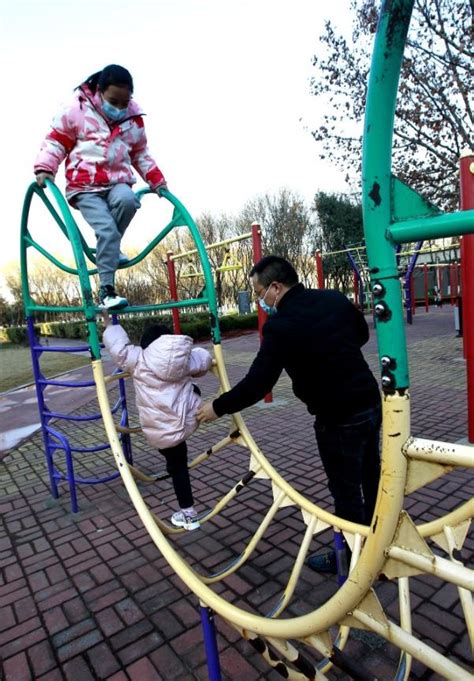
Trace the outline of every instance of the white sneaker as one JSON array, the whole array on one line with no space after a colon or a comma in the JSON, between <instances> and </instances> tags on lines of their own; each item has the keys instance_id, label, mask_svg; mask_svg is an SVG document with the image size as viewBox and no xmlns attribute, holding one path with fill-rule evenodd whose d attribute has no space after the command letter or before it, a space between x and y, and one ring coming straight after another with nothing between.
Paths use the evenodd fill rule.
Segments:
<instances>
[{"instance_id":1,"label":"white sneaker","mask_svg":"<svg viewBox=\"0 0 474 681\"><path fill-rule=\"evenodd\" d=\"M99 305L102 309L111 310L116 310L124 308L128 306L128 301L126 298L119 296L111 285L107 285L100 288L99 299Z\"/></svg>"},{"instance_id":2,"label":"white sneaker","mask_svg":"<svg viewBox=\"0 0 474 681\"><path fill-rule=\"evenodd\" d=\"M191 530L198 529L200 526L197 513L189 513L181 510L172 514L171 518L171 522L174 526L183 528L187 530Z\"/></svg>"},{"instance_id":3,"label":"white sneaker","mask_svg":"<svg viewBox=\"0 0 474 681\"><path fill-rule=\"evenodd\" d=\"M130 259L125 253L121 252L120 251L119 258L119 265L123 265L128 263Z\"/></svg>"}]
</instances>

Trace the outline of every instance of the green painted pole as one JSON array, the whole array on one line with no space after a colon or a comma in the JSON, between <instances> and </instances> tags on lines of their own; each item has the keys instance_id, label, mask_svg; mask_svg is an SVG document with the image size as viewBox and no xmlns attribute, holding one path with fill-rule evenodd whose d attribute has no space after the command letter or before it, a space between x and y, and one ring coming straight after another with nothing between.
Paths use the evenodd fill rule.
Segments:
<instances>
[{"instance_id":1,"label":"green painted pole","mask_svg":"<svg viewBox=\"0 0 474 681\"><path fill-rule=\"evenodd\" d=\"M383 389L387 392L406 389L409 385L409 379L401 293L394 246L387 236L391 224L392 204L392 189L391 166L393 129L399 78L405 42L412 11L414 0L386 0L382 5L371 64L364 129L362 176L362 200L365 235L374 306Z\"/></svg>"},{"instance_id":2,"label":"green painted pole","mask_svg":"<svg viewBox=\"0 0 474 681\"><path fill-rule=\"evenodd\" d=\"M472 234L474 231L474 210L439 215L434 217L415 219L397 223L390 226L387 231L388 238L394 243L406 243L421 240L436 239L467 234Z\"/></svg>"}]
</instances>

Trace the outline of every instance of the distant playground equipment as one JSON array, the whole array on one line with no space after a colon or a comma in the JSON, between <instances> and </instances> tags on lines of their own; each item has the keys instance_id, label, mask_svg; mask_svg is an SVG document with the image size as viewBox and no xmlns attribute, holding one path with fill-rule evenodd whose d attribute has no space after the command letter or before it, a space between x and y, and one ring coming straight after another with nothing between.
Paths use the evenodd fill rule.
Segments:
<instances>
[{"instance_id":1,"label":"distant playground equipment","mask_svg":"<svg viewBox=\"0 0 474 681\"><path fill-rule=\"evenodd\" d=\"M370 311L371 307L371 302L370 298L365 292L368 287L368 281L369 279L365 244L358 244L337 250L325 252L317 250L315 254L316 266L316 276L317 288L326 289L326 281L324 271L323 259L334 256L341 255L346 255L353 273L353 281L354 303L357 307L363 311Z\"/></svg>"},{"instance_id":2,"label":"distant playground equipment","mask_svg":"<svg viewBox=\"0 0 474 681\"><path fill-rule=\"evenodd\" d=\"M259 224L255 221L251 226L251 231L234 237L210 244L205 246L206 252L224 248L224 257L222 263L215 269L215 273L225 273L242 270L243 266L232 247L234 244L251 239L252 249L252 264L258 263L262 256L262 232ZM176 273L175 262L185 259L186 264L180 275L179 279L204 278L203 270L198 268L193 259L200 256L197 248L175 254L170 250L167 254L167 262L168 280L171 300L179 301L178 280ZM257 305L258 330L260 338L262 338L262 328L268 316L261 307ZM172 309L173 328L175 333L181 334L179 308ZM273 397L271 392L264 397L264 401L267 405L273 402Z\"/></svg>"},{"instance_id":3,"label":"distant playground equipment","mask_svg":"<svg viewBox=\"0 0 474 681\"><path fill-rule=\"evenodd\" d=\"M375 44L368 90L363 161L363 199L365 236L379 350L383 403L382 475L374 516L370 527L354 524L329 513L296 491L276 471L254 441L240 413L232 417L229 435L211 448L214 453L231 442L243 447L249 454L249 469L200 522L208 522L255 478L267 479L274 498L263 520L239 557L215 573L203 574L188 566L169 539L180 531L152 513L141 496L114 421L103 370L92 293L84 253L94 262L79 233L66 203L54 184L47 183L59 208L57 212L43 190L31 184L26 194L21 231L23 292L29 328L37 311L72 312L83 316L88 327L93 374L104 425L116 464L136 509L152 539L175 572L197 596L200 602L210 680L221 679L212 610L240 632L283 677L296 680L328 678L326 672L333 664L354 678L370 678L361 661L355 661L343 650L353 628L370 630L401 649L395 680L409 679L412 657L447 679L474 679L472 672L443 655L413 633L410 603L410 577L431 574L457 587L470 641L474 645L473 572L459 559L474 511L472 498L450 513L418 526L402 508L405 496L457 467L474 467L472 447L420 439L410 434L410 404L408 368L396 244L474 232L474 154L466 155L461 162L463 211L443 215L391 175L391 145L396 96L402 56L414 0L393 0L383 5ZM285 590L272 610L263 615L230 604L211 587L244 566L281 507L296 506L306 527ZM62 269L66 268L32 239L28 229L28 212L33 195L40 197L70 241L77 267L67 269L79 277L83 299L82 305L71 308L48 308L35 303L28 288L27 249L33 247ZM330 527L344 534L353 551L349 579L341 579L340 589L321 606L305 615L286 618L281 617L292 598L313 536ZM125 309L122 314L206 305L209 309L216 367L222 391L229 388L219 330L215 292L208 255L195 224L183 205L169 191L163 194L174 207L172 220L130 264L138 262L175 227L186 226L190 230L201 262L204 284L200 298ZM399 583L399 624L390 619L376 593L376 579L381 574ZM474 236L463 238L463 262L469 265L463 277L474 276ZM468 294L474 287L464 279L465 307L473 305ZM435 554L430 544L445 552L446 558ZM468 391L473 388L468 365ZM141 199L148 190L137 193ZM474 354L468 346L468 359Z\"/></svg>"},{"instance_id":4,"label":"distant playground equipment","mask_svg":"<svg viewBox=\"0 0 474 681\"><path fill-rule=\"evenodd\" d=\"M460 264L459 245L441 247L431 246L423 248L423 241L419 241L413 249L404 251L397 249L397 263L402 284L403 299L406 312L406 321L411 325L418 305L423 304L427 313L431 304L436 304L448 301L453 306L459 307L461 303ZM332 256L344 254L348 258L354 277L353 282L354 304L365 312L372 312L372 299L368 292L368 283L370 278L365 245L355 245L340 250L325 252L319 250L315 253L318 288L326 288L326 282L324 274L324 259ZM444 262L434 261L418 263L418 258L448 252L455 258Z\"/></svg>"},{"instance_id":5,"label":"distant playground equipment","mask_svg":"<svg viewBox=\"0 0 474 681\"><path fill-rule=\"evenodd\" d=\"M256 263L261 256L261 229L257 223L253 223L251 231L234 237L210 244L204 246L207 252L220 249L224 249L224 255L221 264L214 268L214 272L219 274L242 270L243 266L232 246L239 242L252 239L252 262ZM175 254L172 250L167 252L167 266L168 278L171 300L179 301L178 280L175 263L181 260L186 261L179 274L179 280L197 279L200 281L204 279L203 269L196 263L199 259L199 253L197 248ZM173 313L173 326L175 333L182 333L179 321L179 310L175 309ZM258 314L259 330L260 332L267 315L262 311Z\"/></svg>"}]
</instances>

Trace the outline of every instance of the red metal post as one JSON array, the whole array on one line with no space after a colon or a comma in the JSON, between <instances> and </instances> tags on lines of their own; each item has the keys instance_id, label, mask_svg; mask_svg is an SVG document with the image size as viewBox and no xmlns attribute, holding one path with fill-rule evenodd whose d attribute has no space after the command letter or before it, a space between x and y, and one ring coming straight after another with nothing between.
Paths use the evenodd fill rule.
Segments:
<instances>
[{"instance_id":1,"label":"red metal post","mask_svg":"<svg viewBox=\"0 0 474 681\"><path fill-rule=\"evenodd\" d=\"M325 289L324 280L324 275L322 258L321 251L317 250L315 254L316 263L317 289Z\"/></svg>"},{"instance_id":2,"label":"red metal post","mask_svg":"<svg viewBox=\"0 0 474 681\"><path fill-rule=\"evenodd\" d=\"M449 268L450 293L450 302L451 306L454 306L456 301L455 286L455 270L456 266L454 263L450 263Z\"/></svg>"},{"instance_id":3,"label":"red metal post","mask_svg":"<svg viewBox=\"0 0 474 681\"><path fill-rule=\"evenodd\" d=\"M464 321L464 316L462 308L463 306L463 298L466 285L464 267L465 258L464 249L464 236L460 236L460 270L459 274L460 282L460 294L459 298L460 304L460 312L462 320L461 324L463 327ZM467 345L466 336L467 330L463 328L463 356L466 360L466 349Z\"/></svg>"},{"instance_id":4,"label":"red metal post","mask_svg":"<svg viewBox=\"0 0 474 681\"><path fill-rule=\"evenodd\" d=\"M425 263L423 266L424 288L425 310L425 312L429 312L429 297L428 276L428 265Z\"/></svg>"},{"instance_id":5,"label":"red metal post","mask_svg":"<svg viewBox=\"0 0 474 681\"><path fill-rule=\"evenodd\" d=\"M457 299L459 291L459 266L457 262L455 262L453 266L453 275L454 297L454 305L458 304L457 303Z\"/></svg>"},{"instance_id":6,"label":"red metal post","mask_svg":"<svg viewBox=\"0 0 474 681\"><path fill-rule=\"evenodd\" d=\"M436 277L441 303L442 306L443 300L443 270L442 266L440 266L436 268L436 273L437 277Z\"/></svg>"},{"instance_id":7,"label":"red metal post","mask_svg":"<svg viewBox=\"0 0 474 681\"><path fill-rule=\"evenodd\" d=\"M470 443L474 443L474 235L464 235L461 241L461 267L463 334L466 363L467 381L468 425L468 439ZM460 158L460 210L474 210L474 153L469 151Z\"/></svg>"},{"instance_id":8,"label":"red metal post","mask_svg":"<svg viewBox=\"0 0 474 681\"><path fill-rule=\"evenodd\" d=\"M261 226L255 222L251 224L252 237L253 263L256 264L262 257ZM264 324L267 319L267 315L261 307L257 303L258 325L258 329L260 340L262 339L262 329ZM271 403L273 399L271 392L264 396L264 403Z\"/></svg>"},{"instance_id":9,"label":"red metal post","mask_svg":"<svg viewBox=\"0 0 474 681\"><path fill-rule=\"evenodd\" d=\"M169 284L170 293L170 297L172 301L178 301L177 283L176 279L175 266L172 257L173 254L172 251L167 251L167 265ZM179 310L176 308L172 308L172 316L174 333L180 335L181 331L179 315Z\"/></svg>"}]
</instances>

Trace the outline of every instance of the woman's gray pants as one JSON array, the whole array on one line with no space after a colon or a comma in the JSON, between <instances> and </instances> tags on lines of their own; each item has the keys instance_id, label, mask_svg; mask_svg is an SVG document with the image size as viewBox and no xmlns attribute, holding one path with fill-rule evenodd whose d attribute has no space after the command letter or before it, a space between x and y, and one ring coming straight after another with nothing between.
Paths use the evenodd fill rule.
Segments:
<instances>
[{"instance_id":1,"label":"woman's gray pants","mask_svg":"<svg viewBox=\"0 0 474 681\"><path fill-rule=\"evenodd\" d=\"M121 239L140 205L131 187L126 184L117 184L112 189L99 192L86 192L78 194L75 198L75 204L88 224L94 229L97 238L96 255L96 262L101 286L109 285L114 286L114 276L119 263L120 245Z\"/></svg>"}]
</instances>

